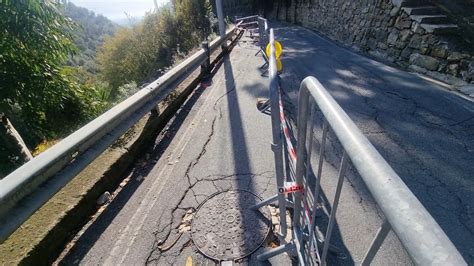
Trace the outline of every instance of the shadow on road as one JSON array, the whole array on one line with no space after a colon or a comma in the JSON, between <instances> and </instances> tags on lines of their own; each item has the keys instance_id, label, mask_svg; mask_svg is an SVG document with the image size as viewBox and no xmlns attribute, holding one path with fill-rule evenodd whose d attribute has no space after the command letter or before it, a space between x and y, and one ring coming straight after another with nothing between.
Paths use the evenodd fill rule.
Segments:
<instances>
[{"instance_id":1,"label":"shadow on road","mask_svg":"<svg viewBox=\"0 0 474 266\"><path fill-rule=\"evenodd\" d=\"M332 233L332 239L327 261L329 265L354 265L355 263L343 240L340 229L336 218ZM318 230L325 234L329 220L329 215L331 212L332 199L328 199L322 190L319 195L320 201L325 208L325 212L320 211L317 220L317 224ZM268 96L268 87L261 87L250 85L243 87L243 91L256 98L261 97L265 95ZM295 174L294 166L290 161L288 156L284 156L284 160L286 176L294 178ZM295 139L296 132L295 121L292 121L288 126L290 130L290 137L294 147L296 147L296 137ZM294 110L293 105L283 90L283 104L285 107L291 107L286 110ZM311 168L308 187L313 189L315 185L315 174ZM283 143L285 150L285 154L289 155L288 148L285 141L283 139ZM319 146L314 148L315 154L319 150ZM309 192L311 198L313 196L311 192ZM322 250L322 245L320 245L320 250ZM291 181L289 178L287 181Z\"/></svg>"},{"instance_id":2,"label":"shadow on road","mask_svg":"<svg viewBox=\"0 0 474 266\"><path fill-rule=\"evenodd\" d=\"M474 262L474 218L472 210L474 199L474 180L472 176L474 172L474 104L414 74L396 69L349 51L325 39L306 29L282 23L275 23L275 35L285 48L282 59L284 70L282 77L284 87L291 102L296 103L299 84L306 76L314 76L323 84L379 151L444 230L469 264ZM356 173L347 178L360 194L362 201L372 201L370 193ZM326 159L333 165L341 150L336 146ZM297 110L294 106L289 115L295 118Z\"/></svg>"}]
</instances>

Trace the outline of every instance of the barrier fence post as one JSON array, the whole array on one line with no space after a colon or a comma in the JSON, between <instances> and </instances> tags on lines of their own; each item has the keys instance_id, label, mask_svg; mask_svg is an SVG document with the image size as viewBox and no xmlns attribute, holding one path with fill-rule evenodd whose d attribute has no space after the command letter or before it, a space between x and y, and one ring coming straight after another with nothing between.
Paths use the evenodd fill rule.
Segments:
<instances>
[{"instance_id":1,"label":"barrier fence post","mask_svg":"<svg viewBox=\"0 0 474 266\"><path fill-rule=\"evenodd\" d=\"M265 45L264 38L265 31L264 33L264 27L263 23L264 25L262 18L258 17L258 21L259 35L259 45L260 49Z\"/></svg>"},{"instance_id":2,"label":"barrier fence post","mask_svg":"<svg viewBox=\"0 0 474 266\"><path fill-rule=\"evenodd\" d=\"M284 192L284 185L282 143L282 138L280 120L279 95L278 94L278 79L276 65L275 50L273 40L274 42L274 37L273 28L270 31L270 47L269 70L271 115L273 140L272 147L274 154L274 158L278 191L278 200L280 216L280 235L284 237L287 233L286 212L286 198Z\"/></svg>"}]
</instances>

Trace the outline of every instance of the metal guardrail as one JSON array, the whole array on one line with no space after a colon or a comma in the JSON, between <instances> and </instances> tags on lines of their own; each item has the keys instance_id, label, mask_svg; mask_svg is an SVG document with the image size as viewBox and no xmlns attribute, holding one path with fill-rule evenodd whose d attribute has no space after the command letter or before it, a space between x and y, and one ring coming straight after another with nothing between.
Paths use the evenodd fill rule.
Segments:
<instances>
[{"instance_id":1,"label":"metal guardrail","mask_svg":"<svg viewBox=\"0 0 474 266\"><path fill-rule=\"evenodd\" d=\"M289 201L284 190L285 179L283 174L282 133L285 121L278 82L275 53L273 29L270 29L269 41L270 45L269 72L269 84L273 139L272 148L274 155L278 194L261 202L252 208L257 209L277 200L280 212L280 236L284 237L287 231L286 218L286 206L294 206L293 231L290 242L259 255L258 259L262 261L286 251L297 257L301 265L320 263L325 266L331 240L331 236L346 170L350 160L385 216L383 222L362 261L361 265L369 265L391 229L396 234L416 265L467 265L458 251L437 223L404 183L317 79L308 77L302 81L299 96L296 158L291 154L285 154L296 166L295 177L287 177L288 181L296 181L296 187L304 189L293 193L293 202ZM331 128L344 149L340 165L335 195L324 239L318 239L315 235L320 186L324 157L326 137ZM311 159L314 122L313 118L314 108L310 106L310 100L315 103L324 116L323 133L320 147L318 167L314 186L310 188ZM318 242L323 245L321 253L318 247ZM261 33L267 32L260 29ZM306 137L309 131L310 137Z\"/></svg>"},{"instance_id":2,"label":"metal guardrail","mask_svg":"<svg viewBox=\"0 0 474 266\"><path fill-rule=\"evenodd\" d=\"M297 184L304 186L304 178L308 178L308 170L311 166L310 158L313 135L312 129L314 121L308 114L311 109L309 103L312 99L324 116L323 129L323 138L321 143L325 143L328 130L332 130L344 149L339 172L339 177L321 256L321 261L324 266L330 242L331 234L334 223L345 171L350 160L371 193L375 201L382 211L385 218L363 260L361 265L369 265L391 229L396 234L416 265L465 265L466 263L458 251L447 236L433 218L410 190L349 117L317 79L313 77L308 77L301 82L298 107L297 160L295 179ZM305 221L302 208L303 203L303 193L295 193L294 223L295 227L301 227ZM322 160L320 160L317 171L312 218L312 222L307 224L311 234L315 225L314 213L320 187ZM321 145L320 158L324 157L324 145ZM307 140L307 131L311 136Z\"/></svg>"},{"instance_id":3,"label":"metal guardrail","mask_svg":"<svg viewBox=\"0 0 474 266\"><path fill-rule=\"evenodd\" d=\"M202 64L208 61L208 51L202 49L166 73L161 77L67 137L60 142L31 160L4 178L0 182L0 243L4 242L15 230L56 193L141 118L152 109L172 91L176 85ZM209 51L214 51L228 40L234 33L238 26L226 31L225 36L217 38L209 44Z\"/></svg>"},{"instance_id":4,"label":"metal guardrail","mask_svg":"<svg viewBox=\"0 0 474 266\"><path fill-rule=\"evenodd\" d=\"M269 31L268 24L266 19L261 17L257 17L258 21L259 37L259 46L262 52L263 51L264 51L266 47L267 43L269 43Z\"/></svg>"}]
</instances>

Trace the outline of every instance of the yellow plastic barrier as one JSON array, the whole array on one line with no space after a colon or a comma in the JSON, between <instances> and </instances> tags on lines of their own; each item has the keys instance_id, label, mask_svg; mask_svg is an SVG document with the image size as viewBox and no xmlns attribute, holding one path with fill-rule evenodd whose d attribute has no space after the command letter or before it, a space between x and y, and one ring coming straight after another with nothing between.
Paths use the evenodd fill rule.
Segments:
<instances>
[{"instance_id":1,"label":"yellow plastic barrier","mask_svg":"<svg viewBox=\"0 0 474 266\"><path fill-rule=\"evenodd\" d=\"M279 58L281 54L283 49L281 44L277 41L274 41L275 51L275 55L277 60ZM270 55L270 42L266 47L266 55L269 59Z\"/></svg>"},{"instance_id":2,"label":"yellow plastic barrier","mask_svg":"<svg viewBox=\"0 0 474 266\"><path fill-rule=\"evenodd\" d=\"M281 72L283 67L282 63L280 59L276 59L277 71L280 72Z\"/></svg>"}]
</instances>

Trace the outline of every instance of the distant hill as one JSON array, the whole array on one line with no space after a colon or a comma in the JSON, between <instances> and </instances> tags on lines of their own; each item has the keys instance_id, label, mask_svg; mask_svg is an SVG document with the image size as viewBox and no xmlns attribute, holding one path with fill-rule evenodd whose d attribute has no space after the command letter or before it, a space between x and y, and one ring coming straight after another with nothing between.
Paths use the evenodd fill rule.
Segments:
<instances>
[{"instance_id":1,"label":"distant hill","mask_svg":"<svg viewBox=\"0 0 474 266\"><path fill-rule=\"evenodd\" d=\"M143 17L137 17L139 18L133 17L129 17L131 18L119 18L112 21L120 26L128 28L132 28L135 25L139 24L143 19Z\"/></svg>"},{"instance_id":2,"label":"distant hill","mask_svg":"<svg viewBox=\"0 0 474 266\"><path fill-rule=\"evenodd\" d=\"M112 36L119 26L101 14L97 15L93 12L85 8L77 6L70 2L66 2L63 7L63 14L76 22L80 26L75 33L76 36L74 42L79 50L78 54L73 57L69 62L70 65L77 66L83 66L85 70L94 73L97 71L95 60L96 51L107 36Z\"/></svg>"}]
</instances>

